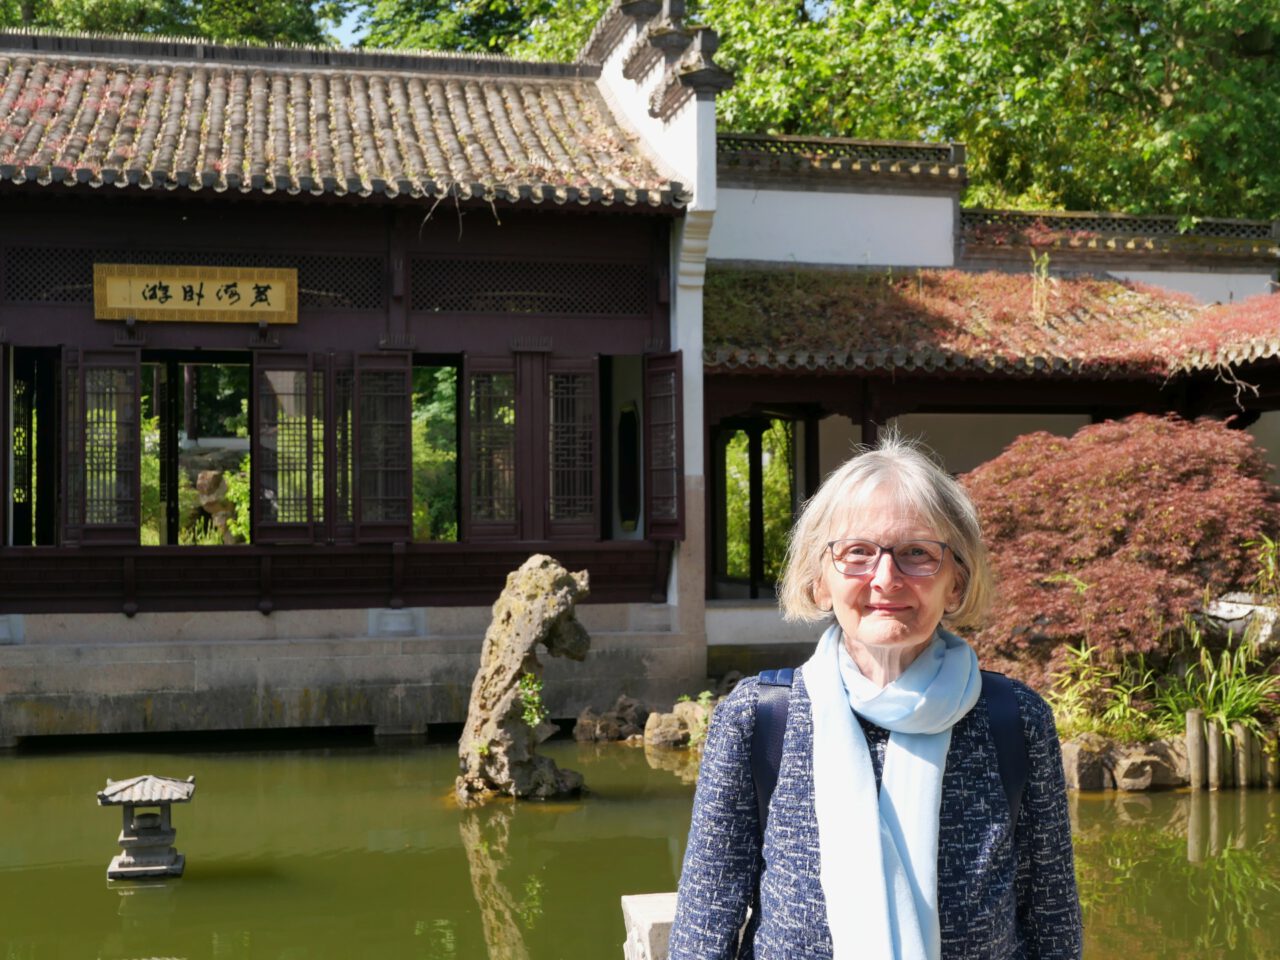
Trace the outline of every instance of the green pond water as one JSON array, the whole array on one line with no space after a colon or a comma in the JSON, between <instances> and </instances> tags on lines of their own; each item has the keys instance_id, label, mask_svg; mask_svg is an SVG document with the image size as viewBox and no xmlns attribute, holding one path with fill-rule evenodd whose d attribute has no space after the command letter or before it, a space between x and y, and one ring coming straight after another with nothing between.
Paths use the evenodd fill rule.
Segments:
<instances>
[{"instance_id":1,"label":"green pond water","mask_svg":"<svg viewBox=\"0 0 1280 960\"><path fill-rule=\"evenodd\" d=\"M620 959L624 934L618 898L624 894L675 889L693 792L681 754L649 754L633 748L555 742L544 748L558 763L582 771L592 791L582 802L493 806L479 811L459 811L449 802L456 757L449 747L384 748L363 745L271 751L77 752L0 756L0 960L63 960L67 958L485 958L544 960ZM1192 957L1280 958L1280 795L1258 792L1215 795L1072 796L1072 809L1090 960ZM104 876L120 824L119 809L97 807L93 796L106 780L145 772L198 778L194 802L173 808L178 848L188 859L184 878L156 883L109 885Z\"/></svg>"}]
</instances>

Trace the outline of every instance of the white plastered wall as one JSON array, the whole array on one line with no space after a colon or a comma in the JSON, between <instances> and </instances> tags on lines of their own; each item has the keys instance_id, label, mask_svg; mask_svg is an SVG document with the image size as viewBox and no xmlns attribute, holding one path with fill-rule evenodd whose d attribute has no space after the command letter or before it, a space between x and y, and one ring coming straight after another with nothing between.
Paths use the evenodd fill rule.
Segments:
<instances>
[{"instance_id":1,"label":"white plastered wall","mask_svg":"<svg viewBox=\"0 0 1280 960\"><path fill-rule=\"evenodd\" d=\"M1274 270L1248 272L1154 271L1112 271L1111 275L1118 279L1134 281L1189 294L1202 303L1230 303L1251 297L1275 292L1276 285L1273 281Z\"/></svg>"},{"instance_id":2,"label":"white plastered wall","mask_svg":"<svg viewBox=\"0 0 1280 960\"><path fill-rule=\"evenodd\" d=\"M1258 420L1248 428L1248 432L1253 435L1260 445L1265 451L1267 460L1272 465L1271 480L1280 484L1280 411L1268 411L1261 414Z\"/></svg>"},{"instance_id":3,"label":"white plastered wall","mask_svg":"<svg viewBox=\"0 0 1280 960\"><path fill-rule=\"evenodd\" d=\"M691 196L684 217L672 227L671 348L682 352L683 440L686 539L677 546L668 587L668 603L679 608L681 630L698 633L692 640L700 645L705 638L704 595L705 573L703 521L704 514L702 313L706 252L716 206L716 128L714 99L691 96L666 120L649 114L650 97L665 81L666 64L661 58L647 74L632 81L622 75L624 62L640 33L634 22L603 63L598 86L616 117L639 137L647 154L656 160L662 172L680 183Z\"/></svg>"},{"instance_id":4,"label":"white plastered wall","mask_svg":"<svg viewBox=\"0 0 1280 960\"><path fill-rule=\"evenodd\" d=\"M967 472L996 457L1018 436L1038 431L1043 431L1062 436L1069 436L1090 423L1088 415L1064 414L912 414L900 416L890 421L906 437L918 439L935 453L949 472L957 474Z\"/></svg>"},{"instance_id":5,"label":"white plastered wall","mask_svg":"<svg viewBox=\"0 0 1280 960\"><path fill-rule=\"evenodd\" d=\"M872 267L881 266L946 267L954 265L953 225L954 201L950 195L931 196L769 189L720 188L709 256L713 259Z\"/></svg>"}]
</instances>

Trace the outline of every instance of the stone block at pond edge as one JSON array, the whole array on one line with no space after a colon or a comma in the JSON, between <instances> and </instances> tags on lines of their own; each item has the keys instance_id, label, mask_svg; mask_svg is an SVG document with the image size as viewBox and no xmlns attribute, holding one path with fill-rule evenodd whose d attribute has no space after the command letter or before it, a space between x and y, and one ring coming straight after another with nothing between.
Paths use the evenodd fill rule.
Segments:
<instances>
[{"instance_id":1,"label":"stone block at pond edge","mask_svg":"<svg viewBox=\"0 0 1280 960\"><path fill-rule=\"evenodd\" d=\"M1084 790L1103 790L1106 785L1107 756L1111 745L1105 738L1095 734L1084 734L1062 744L1062 757L1067 789Z\"/></svg>"},{"instance_id":2,"label":"stone block at pond edge","mask_svg":"<svg viewBox=\"0 0 1280 960\"><path fill-rule=\"evenodd\" d=\"M1185 785L1188 781L1188 767L1185 743L1178 739L1153 741L1145 743L1116 743L1096 734L1084 734L1061 745L1066 784L1069 789L1084 790L1118 789L1124 791L1140 791L1154 789L1168 789Z\"/></svg>"},{"instance_id":3,"label":"stone block at pond edge","mask_svg":"<svg viewBox=\"0 0 1280 960\"><path fill-rule=\"evenodd\" d=\"M668 960L670 934L676 911L676 892L622 896L621 901L626 931L626 939L624 945L624 960Z\"/></svg>"}]
</instances>

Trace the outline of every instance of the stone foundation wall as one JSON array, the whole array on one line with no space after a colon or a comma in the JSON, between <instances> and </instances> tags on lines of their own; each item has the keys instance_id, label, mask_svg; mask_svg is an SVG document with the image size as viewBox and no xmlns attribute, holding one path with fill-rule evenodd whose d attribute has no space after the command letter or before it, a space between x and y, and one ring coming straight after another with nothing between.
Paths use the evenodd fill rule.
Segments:
<instances>
[{"instance_id":1,"label":"stone foundation wall","mask_svg":"<svg viewBox=\"0 0 1280 960\"><path fill-rule=\"evenodd\" d=\"M19 738L43 735L370 725L380 734L422 734L430 724L463 722L490 610L478 607L429 609L222 614L54 615L0 617L0 746L11 746ZM705 676L705 640L699 632L680 629L686 619L677 607L663 604L584 605L578 614L592 635L592 648L585 663L568 663L547 657L544 699L554 718L573 718L586 706L606 707L622 693L650 702L669 702Z\"/></svg>"}]
</instances>

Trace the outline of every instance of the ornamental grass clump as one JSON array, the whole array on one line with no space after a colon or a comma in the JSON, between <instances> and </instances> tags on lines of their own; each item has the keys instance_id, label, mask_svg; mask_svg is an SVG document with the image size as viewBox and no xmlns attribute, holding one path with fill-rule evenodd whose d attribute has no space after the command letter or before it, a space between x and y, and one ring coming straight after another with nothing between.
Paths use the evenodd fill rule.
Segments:
<instances>
[{"instance_id":1,"label":"ornamental grass clump","mask_svg":"<svg viewBox=\"0 0 1280 960\"><path fill-rule=\"evenodd\" d=\"M1125 420L1087 426L1068 439L1040 432L1017 439L1002 455L961 478L981 512L1000 595L991 622L973 638L984 662L1047 691L1052 675L1069 672L1070 647L1091 649L1100 663L1118 664L1144 653L1159 663L1175 651L1160 650L1165 624L1179 624L1201 607L1204 597L1249 586L1257 572L1255 543L1280 534L1280 508L1262 452L1250 435L1219 422L1136 415Z\"/></svg>"}]
</instances>

